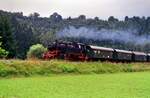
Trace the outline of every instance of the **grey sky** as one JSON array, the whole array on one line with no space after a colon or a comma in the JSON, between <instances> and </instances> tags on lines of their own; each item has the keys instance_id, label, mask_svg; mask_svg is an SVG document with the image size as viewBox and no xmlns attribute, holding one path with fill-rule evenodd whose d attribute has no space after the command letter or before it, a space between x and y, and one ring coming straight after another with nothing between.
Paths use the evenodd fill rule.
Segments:
<instances>
[{"instance_id":1,"label":"grey sky","mask_svg":"<svg viewBox=\"0 0 150 98\"><path fill-rule=\"evenodd\" d=\"M83 14L87 16L88 17L92 17L90 18L97 16L103 19L105 19L109 17L110 16L114 16L121 19L125 17L124 16L128 15L129 16L150 16L150 0L0 0L0 9L3 10L15 12L22 12L25 14L23 15L28 15L33 12L37 12L40 13L41 16L45 16L46 18L48 16L54 12L58 12L59 13L64 17L72 16L73 17L77 17L81 14Z\"/></svg>"}]
</instances>

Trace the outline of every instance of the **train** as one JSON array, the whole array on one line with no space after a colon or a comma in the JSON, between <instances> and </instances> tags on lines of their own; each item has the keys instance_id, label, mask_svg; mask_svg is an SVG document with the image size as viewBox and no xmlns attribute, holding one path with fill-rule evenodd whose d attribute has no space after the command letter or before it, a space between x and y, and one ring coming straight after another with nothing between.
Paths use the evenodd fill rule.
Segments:
<instances>
[{"instance_id":1,"label":"train","mask_svg":"<svg viewBox=\"0 0 150 98\"><path fill-rule=\"evenodd\" d=\"M131 51L116 49L103 47L91 45L81 43L73 42L56 41L48 45L48 51L43 54L43 59L47 60L56 59L60 59L76 61L99 61L97 60L104 61L108 61L125 62L150 62L150 54L148 53L141 52L135 51Z\"/></svg>"}]
</instances>

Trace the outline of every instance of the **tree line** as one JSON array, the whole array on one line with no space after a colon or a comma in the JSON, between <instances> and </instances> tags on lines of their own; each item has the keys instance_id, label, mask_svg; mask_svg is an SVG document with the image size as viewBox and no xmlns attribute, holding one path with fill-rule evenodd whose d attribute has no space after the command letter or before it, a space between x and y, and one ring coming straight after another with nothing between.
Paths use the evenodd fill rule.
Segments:
<instances>
[{"instance_id":1,"label":"tree line","mask_svg":"<svg viewBox=\"0 0 150 98\"><path fill-rule=\"evenodd\" d=\"M99 17L91 18L86 18L86 16L85 15L81 15L75 18L70 17L66 18L63 18L60 14L56 13L54 13L48 17L40 17L40 14L35 12L36 13L33 13L28 16L24 16L22 12L17 12L13 13L0 10L0 37L1 48L9 52L7 57L12 58L18 58L25 59L30 46L38 43L42 44L46 47L49 43L57 39L55 35L58 31L62 30L67 27L72 26L76 28L84 27L91 28L96 28L99 30L103 29L114 30L119 30L136 29L137 33L136 32L137 36L146 35L150 35L150 17L140 17L136 16L132 17L125 16L124 20L120 20L112 16L111 16L106 20L99 19ZM108 40L102 41L95 40L91 39L77 38L62 38L61 40L73 41L82 42L87 44L91 44L104 46L109 47L123 49L134 50L146 52L150 52L150 43L146 43L143 45L136 45L129 43L112 42Z\"/></svg>"}]
</instances>

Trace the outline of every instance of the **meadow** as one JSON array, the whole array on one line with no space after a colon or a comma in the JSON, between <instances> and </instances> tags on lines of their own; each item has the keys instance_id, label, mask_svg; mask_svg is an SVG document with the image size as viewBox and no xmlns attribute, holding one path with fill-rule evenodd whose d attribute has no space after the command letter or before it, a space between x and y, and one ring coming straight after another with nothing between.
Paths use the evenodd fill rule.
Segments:
<instances>
[{"instance_id":1,"label":"meadow","mask_svg":"<svg viewBox=\"0 0 150 98\"><path fill-rule=\"evenodd\" d=\"M82 75L63 75L51 76L39 77L41 76L34 77L30 77L14 78L10 78L8 79L4 78L0 80L0 98L150 98L150 72L136 72L134 73L124 73L106 74L102 74Z\"/></svg>"},{"instance_id":2,"label":"meadow","mask_svg":"<svg viewBox=\"0 0 150 98\"><path fill-rule=\"evenodd\" d=\"M103 62L99 61L95 62L73 62L61 60L41 61L43 60L0 60L0 98L150 98L150 63L129 63Z\"/></svg>"}]
</instances>

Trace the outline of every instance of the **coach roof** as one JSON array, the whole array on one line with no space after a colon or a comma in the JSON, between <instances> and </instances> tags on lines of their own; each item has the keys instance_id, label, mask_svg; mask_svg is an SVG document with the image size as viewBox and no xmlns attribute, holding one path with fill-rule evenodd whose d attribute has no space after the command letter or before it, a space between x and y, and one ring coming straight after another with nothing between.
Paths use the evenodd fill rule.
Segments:
<instances>
[{"instance_id":1,"label":"coach roof","mask_svg":"<svg viewBox=\"0 0 150 98\"><path fill-rule=\"evenodd\" d=\"M115 49L116 52L126 53L131 54L133 53L131 51L123 50Z\"/></svg>"},{"instance_id":2,"label":"coach roof","mask_svg":"<svg viewBox=\"0 0 150 98\"><path fill-rule=\"evenodd\" d=\"M91 48L95 50L101 50L110 51L114 51L114 49L110 48L101 47L97 46L94 46L90 45Z\"/></svg>"},{"instance_id":3,"label":"coach roof","mask_svg":"<svg viewBox=\"0 0 150 98\"><path fill-rule=\"evenodd\" d=\"M134 51L132 52L136 55L147 55L147 54L143 52L138 52Z\"/></svg>"}]
</instances>

